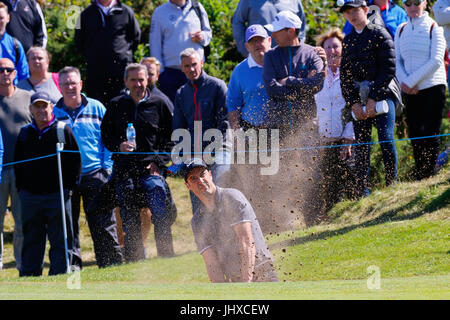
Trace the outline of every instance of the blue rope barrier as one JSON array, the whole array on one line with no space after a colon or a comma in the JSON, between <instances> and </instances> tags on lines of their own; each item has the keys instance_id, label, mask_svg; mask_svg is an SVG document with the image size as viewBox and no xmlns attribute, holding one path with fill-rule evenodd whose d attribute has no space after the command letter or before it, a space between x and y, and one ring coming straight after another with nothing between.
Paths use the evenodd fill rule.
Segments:
<instances>
[{"instance_id":1,"label":"blue rope barrier","mask_svg":"<svg viewBox=\"0 0 450 320\"><path fill-rule=\"evenodd\" d=\"M14 165L27 162L33 161L37 160L51 157L56 156L56 152L55 154L47 155L35 158L28 159L15 162L6 163L2 165L3 167L8 166Z\"/></svg>"},{"instance_id":2,"label":"blue rope barrier","mask_svg":"<svg viewBox=\"0 0 450 320\"><path fill-rule=\"evenodd\" d=\"M289 148L285 148L277 150L282 152L287 151L294 151L307 150L318 149L333 148L349 146L371 145L384 143L395 142L402 142L407 141L424 139L441 137L450 136L450 132L449 134L444 134L428 136L410 138L390 140L380 141L373 141L365 143L345 144L326 146L313 146L307 147ZM113 154L122 154L145 155L171 155L171 152L110 152ZM42 159L52 157L57 155L56 153L52 154L30 159L23 160L15 162L6 163L2 165L4 167L19 164ZM273 150L245 150L243 151L234 151L237 152L270 152ZM80 153L80 151L68 150L61 150L57 152L70 153ZM189 154L204 154L204 152L193 152Z\"/></svg>"}]
</instances>

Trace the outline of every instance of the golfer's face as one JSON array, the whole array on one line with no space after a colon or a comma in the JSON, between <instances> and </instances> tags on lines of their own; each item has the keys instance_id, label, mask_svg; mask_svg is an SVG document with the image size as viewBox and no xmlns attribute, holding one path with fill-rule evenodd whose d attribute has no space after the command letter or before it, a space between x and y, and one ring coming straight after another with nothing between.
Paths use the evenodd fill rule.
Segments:
<instances>
[{"instance_id":1,"label":"golfer's face","mask_svg":"<svg viewBox=\"0 0 450 320\"><path fill-rule=\"evenodd\" d=\"M193 169L189 174L186 180L186 184L187 188L193 192L196 196L203 195L212 194L214 190L213 186L212 175L210 171L203 167L199 167Z\"/></svg>"}]
</instances>

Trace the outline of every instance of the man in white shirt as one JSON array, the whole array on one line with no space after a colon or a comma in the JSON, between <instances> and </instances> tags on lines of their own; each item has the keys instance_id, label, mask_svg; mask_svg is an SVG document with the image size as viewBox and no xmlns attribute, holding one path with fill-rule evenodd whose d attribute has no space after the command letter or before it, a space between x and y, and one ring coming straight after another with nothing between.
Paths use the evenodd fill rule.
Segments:
<instances>
[{"instance_id":1,"label":"man in white shirt","mask_svg":"<svg viewBox=\"0 0 450 320\"><path fill-rule=\"evenodd\" d=\"M212 36L212 31L210 27L207 14L203 6L197 0L169 0L164 4L156 8L152 16L150 32L150 54L161 62L161 74L159 78L160 90L165 94L174 102L177 89L186 83L187 79L181 70L180 62L179 58L182 51L188 48L192 48L196 50L203 61L204 59L204 47L210 43Z\"/></svg>"}]
</instances>

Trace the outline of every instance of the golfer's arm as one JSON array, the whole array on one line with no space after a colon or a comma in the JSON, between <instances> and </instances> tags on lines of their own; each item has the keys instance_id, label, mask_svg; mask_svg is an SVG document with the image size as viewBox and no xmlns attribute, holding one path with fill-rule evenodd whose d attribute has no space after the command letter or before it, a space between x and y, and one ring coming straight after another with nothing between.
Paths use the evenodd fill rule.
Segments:
<instances>
[{"instance_id":1,"label":"golfer's arm","mask_svg":"<svg viewBox=\"0 0 450 320\"><path fill-rule=\"evenodd\" d=\"M202 252L202 256L204 260L207 272L211 282L216 283L225 282L225 277L223 272L218 261L217 255L214 249L212 248L208 248Z\"/></svg>"},{"instance_id":2,"label":"golfer's arm","mask_svg":"<svg viewBox=\"0 0 450 320\"><path fill-rule=\"evenodd\" d=\"M248 282L252 281L255 264L256 256L256 250L252 231L251 226L251 222L244 222L238 224L234 226L234 230L238 238L239 246L239 252L241 259L241 277L243 282Z\"/></svg>"}]
</instances>

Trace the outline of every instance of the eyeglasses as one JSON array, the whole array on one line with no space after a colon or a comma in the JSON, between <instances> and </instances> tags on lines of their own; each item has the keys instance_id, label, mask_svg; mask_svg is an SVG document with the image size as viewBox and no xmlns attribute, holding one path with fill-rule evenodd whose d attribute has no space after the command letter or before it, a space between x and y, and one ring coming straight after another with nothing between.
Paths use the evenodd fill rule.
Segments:
<instances>
[{"instance_id":1,"label":"eyeglasses","mask_svg":"<svg viewBox=\"0 0 450 320\"><path fill-rule=\"evenodd\" d=\"M423 1L424 0L408 0L403 3L408 7L412 6L414 3L414 7L415 5L416 7L420 5Z\"/></svg>"},{"instance_id":2,"label":"eyeglasses","mask_svg":"<svg viewBox=\"0 0 450 320\"><path fill-rule=\"evenodd\" d=\"M15 71L15 68L5 67L0 67L0 74L3 74L6 70L7 74L13 73L11 72Z\"/></svg>"},{"instance_id":3,"label":"eyeglasses","mask_svg":"<svg viewBox=\"0 0 450 320\"><path fill-rule=\"evenodd\" d=\"M79 84L79 82L68 82L66 83L60 83L60 86L67 87L75 86Z\"/></svg>"}]
</instances>

